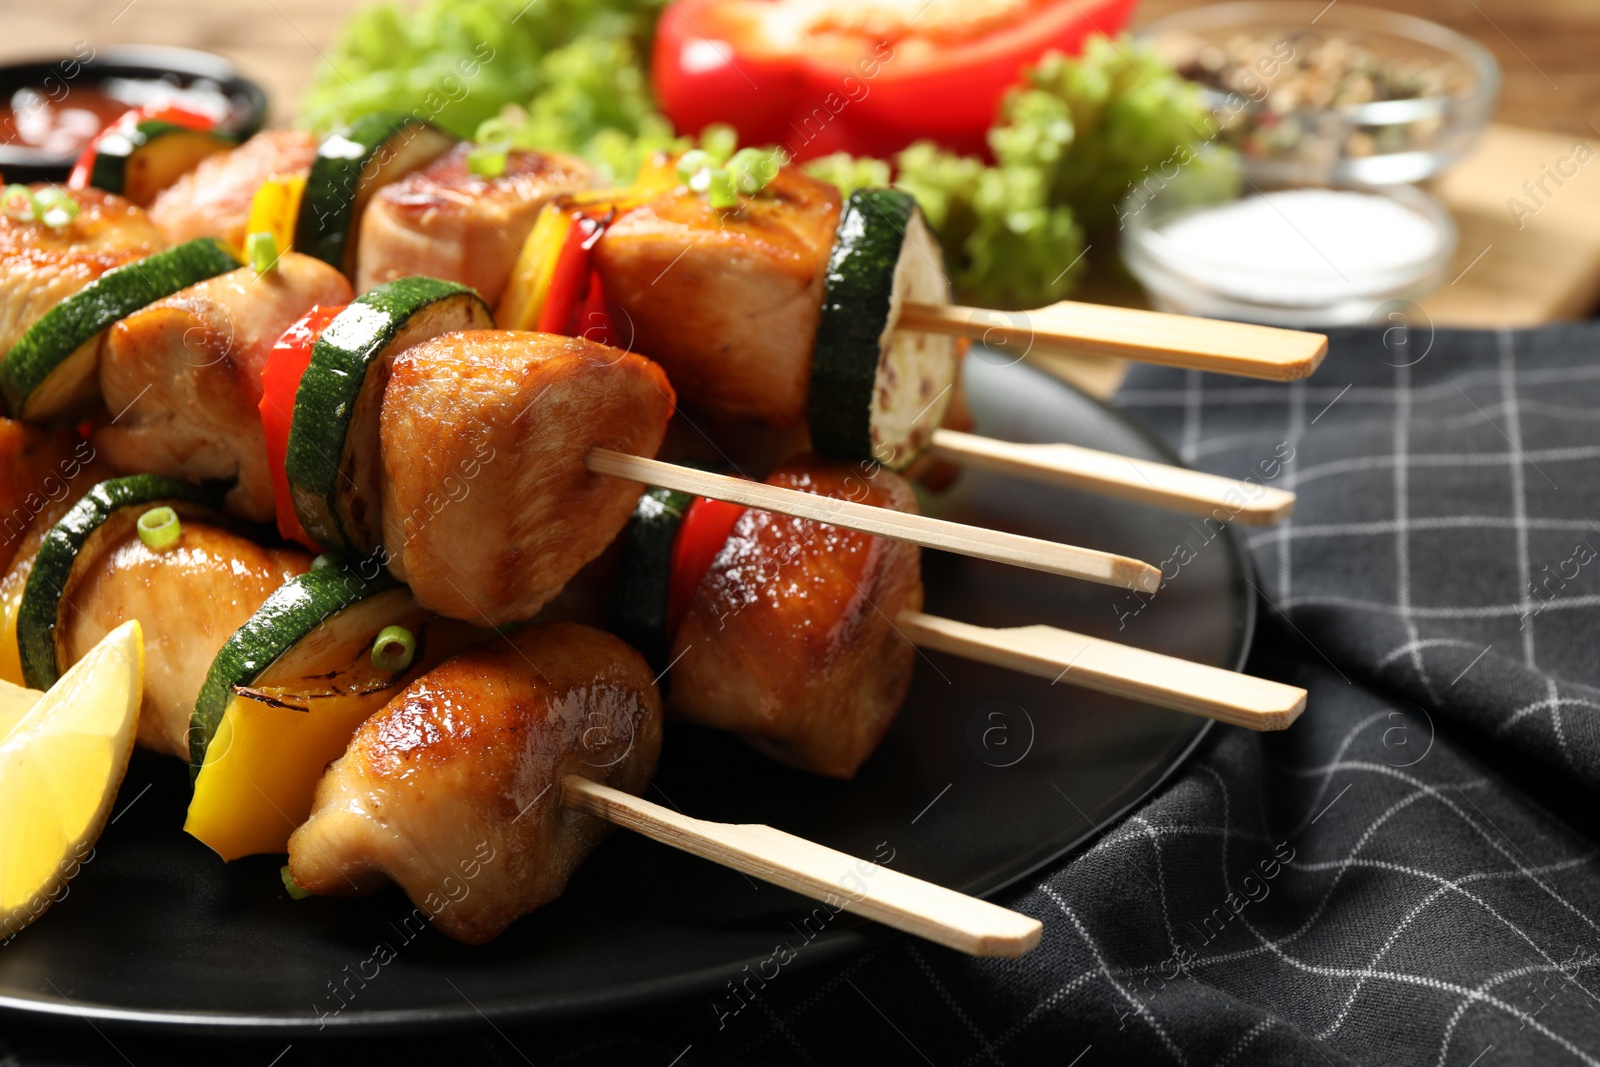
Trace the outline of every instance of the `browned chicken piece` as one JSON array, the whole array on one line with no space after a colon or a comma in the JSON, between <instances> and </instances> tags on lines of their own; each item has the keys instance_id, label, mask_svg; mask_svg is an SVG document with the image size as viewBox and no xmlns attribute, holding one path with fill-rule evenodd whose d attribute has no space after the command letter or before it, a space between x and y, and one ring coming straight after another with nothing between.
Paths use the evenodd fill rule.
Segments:
<instances>
[{"instance_id":1,"label":"browned chicken piece","mask_svg":"<svg viewBox=\"0 0 1600 1067\"><path fill-rule=\"evenodd\" d=\"M32 521L51 503L65 498L94 454L93 447L71 431L46 429L0 417L0 571L8 569Z\"/></svg>"},{"instance_id":2,"label":"browned chicken piece","mask_svg":"<svg viewBox=\"0 0 1600 1067\"><path fill-rule=\"evenodd\" d=\"M260 186L274 175L307 175L316 153L316 140L308 131L283 129L261 132L233 150L209 157L159 194L150 208L151 217L173 245L200 237L218 237L237 247L243 247L251 203Z\"/></svg>"},{"instance_id":3,"label":"browned chicken piece","mask_svg":"<svg viewBox=\"0 0 1600 1067\"><path fill-rule=\"evenodd\" d=\"M903 610L919 610L923 599L918 547L755 509L746 511L698 588L689 611L674 637L668 707L679 717L743 735L769 754L801 770L849 779L881 741L908 691L916 652L896 630L893 619ZM785 464L766 483L913 513L915 498L907 482L885 469L868 475L857 466L808 457Z\"/></svg>"},{"instance_id":4,"label":"browned chicken piece","mask_svg":"<svg viewBox=\"0 0 1600 1067\"><path fill-rule=\"evenodd\" d=\"M594 173L581 159L529 151L510 151L504 174L490 179L472 173L466 163L473 146L464 142L423 168L379 190L369 203L360 223L357 293L363 293L377 285L405 276L424 275L471 285L492 308L501 297L523 245L543 205L558 195L591 187Z\"/></svg>"},{"instance_id":5,"label":"browned chicken piece","mask_svg":"<svg viewBox=\"0 0 1600 1067\"><path fill-rule=\"evenodd\" d=\"M137 738L141 746L188 760L190 752L189 729L195 701L214 658L223 645L281 585L310 568L311 556L296 549L266 549L232 532L201 522L184 522L181 540L171 548L152 551L132 531L74 577L70 602L58 641L69 666L88 654L104 636L127 621L137 619L142 623L145 644L144 693Z\"/></svg>"},{"instance_id":6,"label":"browned chicken piece","mask_svg":"<svg viewBox=\"0 0 1600 1067\"><path fill-rule=\"evenodd\" d=\"M112 269L145 257L166 247L162 235L145 212L122 198L92 188L67 192L79 206L79 215L61 227L51 227L39 222L20 220L0 211L0 325L0 359L12 348L29 326L62 301ZM47 187L43 184L35 184L34 191Z\"/></svg>"},{"instance_id":7,"label":"browned chicken piece","mask_svg":"<svg viewBox=\"0 0 1600 1067\"><path fill-rule=\"evenodd\" d=\"M118 418L97 432L94 441L110 462L122 469L197 481L234 481L226 501L230 512L257 522L274 517L273 491L259 411L262 374L269 351L285 330L314 305L343 305L353 298L349 284L338 270L312 257L287 252L271 272L258 275L248 267L209 279L157 302L119 322L109 332L101 357L100 382L105 404Z\"/></svg>"},{"instance_id":8,"label":"browned chicken piece","mask_svg":"<svg viewBox=\"0 0 1600 1067\"><path fill-rule=\"evenodd\" d=\"M441 614L490 626L531 618L583 566L600 554L628 521L642 489L639 484L588 472L583 459L596 446L652 457L660 445L674 406L673 390L661 368L645 358L583 339L525 332L484 330L447 334L411 348L397 357L383 401L380 423L384 544L391 573L409 584L419 603Z\"/></svg>"},{"instance_id":9,"label":"browned chicken piece","mask_svg":"<svg viewBox=\"0 0 1600 1067\"><path fill-rule=\"evenodd\" d=\"M351 895L372 891L392 878L443 934L477 945L493 939L517 918L557 899L574 871L610 829L606 822L561 806L561 780L575 774L637 795L652 779L661 744L661 703L648 666L638 653L610 634L575 624L553 623L515 630L507 639L460 654L418 680L357 730L344 756L332 764L317 788L310 819L289 838L289 871L297 886L316 894Z\"/></svg>"},{"instance_id":10,"label":"browned chicken piece","mask_svg":"<svg viewBox=\"0 0 1600 1067\"><path fill-rule=\"evenodd\" d=\"M42 499L28 498L4 520L3 529L10 560L9 569L0 580L0 678L21 685L24 680L17 641L17 612L39 548L45 536L91 488L116 474L100 460L88 442L82 442L57 472L60 484L49 482ZM19 534L13 524L21 522L22 526Z\"/></svg>"},{"instance_id":11,"label":"browned chicken piece","mask_svg":"<svg viewBox=\"0 0 1600 1067\"><path fill-rule=\"evenodd\" d=\"M688 408L714 416L762 420L777 426L792 426L804 420L812 351L824 290L824 276L842 206L836 186L810 178L796 168L783 168L761 197L750 198L740 210L728 213L711 207L706 197L680 186L618 217L595 247L595 261L620 341L660 362Z\"/></svg>"}]
</instances>

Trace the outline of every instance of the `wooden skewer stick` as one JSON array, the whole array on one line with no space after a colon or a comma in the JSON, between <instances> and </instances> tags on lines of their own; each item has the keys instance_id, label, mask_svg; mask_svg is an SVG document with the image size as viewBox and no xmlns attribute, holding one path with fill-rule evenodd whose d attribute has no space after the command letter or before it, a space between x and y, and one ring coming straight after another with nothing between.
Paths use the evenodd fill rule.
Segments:
<instances>
[{"instance_id":1,"label":"wooden skewer stick","mask_svg":"<svg viewBox=\"0 0 1600 1067\"><path fill-rule=\"evenodd\" d=\"M1305 708L1307 693L1302 689L1044 625L992 629L912 611L902 611L895 620L901 633L919 646L1006 668L1260 731L1282 730L1290 726Z\"/></svg>"},{"instance_id":2,"label":"wooden skewer stick","mask_svg":"<svg viewBox=\"0 0 1600 1067\"><path fill-rule=\"evenodd\" d=\"M562 781L562 803L671 846L892 927L975 956L1016 958L1037 946L1043 929L1038 921L1021 914L860 859L762 824L729 824L693 818L619 790L571 774Z\"/></svg>"},{"instance_id":3,"label":"wooden skewer stick","mask_svg":"<svg viewBox=\"0 0 1600 1067\"><path fill-rule=\"evenodd\" d=\"M1110 356L1157 364L1282 381L1305 378L1315 371L1328 351L1325 335L1271 327L1063 300L1043 308L1016 313L949 305L905 304L896 325L898 329L956 335L1020 351L1061 352Z\"/></svg>"},{"instance_id":4,"label":"wooden skewer stick","mask_svg":"<svg viewBox=\"0 0 1600 1067\"><path fill-rule=\"evenodd\" d=\"M933 433L931 445L935 453L968 466L983 468L1171 509L1186 514L1218 517L1221 521L1268 526L1290 516L1296 499L1292 492L1093 449L1064 444L1028 444L1008 442L940 428Z\"/></svg>"},{"instance_id":5,"label":"wooden skewer stick","mask_svg":"<svg viewBox=\"0 0 1600 1067\"><path fill-rule=\"evenodd\" d=\"M585 459L590 471L816 521L926 547L1152 593L1162 581L1159 569L1141 561L1110 553L870 506L854 501L810 494L622 453L597 447Z\"/></svg>"}]
</instances>

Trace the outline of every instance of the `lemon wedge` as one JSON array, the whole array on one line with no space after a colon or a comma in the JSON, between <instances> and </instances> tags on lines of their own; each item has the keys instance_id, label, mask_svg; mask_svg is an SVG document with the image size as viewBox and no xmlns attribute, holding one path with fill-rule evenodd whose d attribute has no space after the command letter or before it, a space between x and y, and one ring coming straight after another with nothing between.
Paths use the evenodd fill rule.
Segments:
<instances>
[{"instance_id":1,"label":"lemon wedge","mask_svg":"<svg viewBox=\"0 0 1600 1067\"><path fill-rule=\"evenodd\" d=\"M25 688L0 678L0 742L4 741L16 724L22 720L44 694L36 690Z\"/></svg>"},{"instance_id":2,"label":"lemon wedge","mask_svg":"<svg viewBox=\"0 0 1600 1067\"><path fill-rule=\"evenodd\" d=\"M0 942L14 935L64 894L67 883L88 856L110 812L133 750L142 691L144 649L140 624L132 620L109 634L15 721L0 743ZM0 698L19 702L28 699L24 690Z\"/></svg>"}]
</instances>

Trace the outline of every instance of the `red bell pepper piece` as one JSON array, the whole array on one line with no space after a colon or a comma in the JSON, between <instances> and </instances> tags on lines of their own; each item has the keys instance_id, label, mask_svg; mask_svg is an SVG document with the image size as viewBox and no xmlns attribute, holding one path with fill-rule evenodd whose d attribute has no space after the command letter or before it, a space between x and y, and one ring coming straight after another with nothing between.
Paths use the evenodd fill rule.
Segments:
<instances>
[{"instance_id":1,"label":"red bell pepper piece","mask_svg":"<svg viewBox=\"0 0 1600 1067\"><path fill-rule=\"evenodd\" d=\"M279 533L287 540L295 541L318 553L322 550L305 531L294 509L285 467L296 397L301 379L309 364L316 339L327 325L348 305L326 306L316 305L286 330L269 353L262 375L262 398L259 405L273 487Z\"/></svg>"},{"instance_id":2,"label":"red bell pepper piece","mask_svg":"<svg viewBox=\"0 0 1600 1067\"><path fill-rule=\"evenodd\" d=\"M701 497L694 500L684 515L673 543L669 581L667 621L669 642L693 603L695 592L731 535L734 526L747 509L742 505Z\"/></svg>"},{"instance_id":3,"label":"red bell pepper piece","mask_svg":"<svg viewBox=\"0 0 1600 1067\"><path fill-rule=\"evenodd\" d=\"M734 126L742 144L783 146L798 162L835 152L885 157L924 137L962 153L987 154L987 135L1005 91L1018 82L1021 70L1051 50L1077 54L1091 33L1116 34L1128 19L1137 0L1054 0L1022 5L987 20L972 14L966 26L943 24L924 10L880 35L849 24L849 19L830 20L811 0L675 0L665 8L657 26L651 69L655 97L681 133L696 133L715 121Z\"/></svg>"},{"instance_id":4,"label":"red bell pepper piece","mask_svg":"<svg viewBox=\"0 0 1600 1067\"><path fill-rule=\"evenodd\" d=\"M616 335L606 306L599 276L592 264L592 251L604 233L607 221L577 213L564 241L553 270L549 289L539 315L537 331L570 336L581 336L604 344L614 344Z\"/></svg>"}]
</instances>

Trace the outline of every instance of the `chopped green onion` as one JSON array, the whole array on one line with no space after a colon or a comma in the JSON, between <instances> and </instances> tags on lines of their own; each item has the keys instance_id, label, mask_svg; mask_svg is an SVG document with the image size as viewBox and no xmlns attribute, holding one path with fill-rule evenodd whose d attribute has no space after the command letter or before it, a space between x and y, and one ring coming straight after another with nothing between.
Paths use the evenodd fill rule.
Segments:
<instances>
[{"instance_id":1,"label":"chopped green onion","mask_svg":"<svg viewBox=\"0 0 1600 1067\"><path fill-rule=\"evenodd\" d=\"M467 162L468 170L474 175L493 178L503 175L507 169L508 156L513 144L513 130L511 125L504 117L493 117L480 123L475 136L476 146L468 153Z\"/></svg>"},{"instance_id":2,"label":"chopped green onion","mask_svg":"<svg viewBox=\"0 0 1600 1067\"><path fill-rule=\"evenodd\" d=\"M279 253L274 235L269 232L258 232L247 235L245 250L250 266L257 275L265 274L275 269L279 258Z\"/></svg>"},{"instance_id":3,"label":"chopped green onion","mask_svg":"<svg viewBox=\"0 0 1600 1067\"><path fill-rule=\"evenodd\" d=\"M780 166L777 151L765 151L753 148L744 148L735 153L728 163L727 168L734 181L735 188L744 195L755 195L768 185L776 175Z\"/></svg>"},{"instance_id":4,"label":"chopped green onion","mask_svg":"<svg viewBox=\"0 0 1600 1067\"><path fill-rule=\"evenodd\" d=\"M315 895L309 891L302 888L294 881L288 865L282 865L280 875L285 888L291 898L297 900L302 900Z\"/></svg>"},{"instance_id":5,"label":"chopped green onion","mask_svg":"<svg viewBox=\"0 0 1600 1067\"><path fill-rule=\"evenodd\" d=\"M179 540L182 534L181 522L175 511L170 506L162 506L148 510L141 515L137 523L137 531L140 539L147 547L158 551L168 548Z\"/></svg>"},{"instance_id":6,"label":"chopped green onion","mask_svg":"<svg viewBox=\"0 0 1600 1067\"><path fill-rule=\"evenodd\" d=\"M469 172L477 176L490 178L499 177L505 173L508 161L508 146L481 143L468 152L467 165Z\"/></svg>"},{"instance_id":7,"label":"chopped green onion","mask_svg":"<svg viewBox=\"0 0 1600 1067\"><path fill-rule=\"evenodd\" d=\"M707 126L701 133L700 138L701 146L717 164L726 163L733 154L738 144L738 133L732 126L718 123Z\"/></svg>"},{"instance_id":8,"label":"chopped green onion","mask_svg":"<svg viewBox=\"0 0 1600 1067\"><path fill-rule=\"evenodd\" d=\"M677 161L676 170L680 180L689 183L702 170L712 165L713 161L708 153L699 149L693 149L684 153Z\"/></svg>"},{"instance_id":9,"label":"chopped green onion","mask_svg":"<svg viewBox=\"0 0 1600 1067\"><path fill-rule=\"evenodd\" d=\"M49 186L32 195L32 211L35 219L52 228L63 227L79 215L79 206L66 192L55 186Z\"/></svg>"},{"instance_id":10,"label":"chopped green onion","mask_svg":"<svg viewBox=\"0 0 1600 1067\"><path fill-rule=\"evenodd\" d=\"M379 633L372 648L371 659L373 666L381 670L396 672L404 670L410 666L415 654L415 637L411 632L403 627L391 625L385 628Z\"/></svg>"},{"instance_id":11,"label":"chopped green onion","mask_svg":"<svg viewBox=\"0 0 1600 1067\"><path fill-rule=\"evenodd\" d=\"M712 207L722 209L739 207L740 199L733 177L727 169L720 167L711 171L707 192L709 201Z\"/></svg>"},{"instance_id":12,"label":"chopped green onion","mask_svg":"<svg viewBox=\"0 0 1600 1067\"><path fill-rule=\"evenodd\" d=\"M10 184L0 191L0 207L6 215L19 220L31 220L33 216L33 199L32 192L26 185Z\"/></svg>"}]
</instances>

